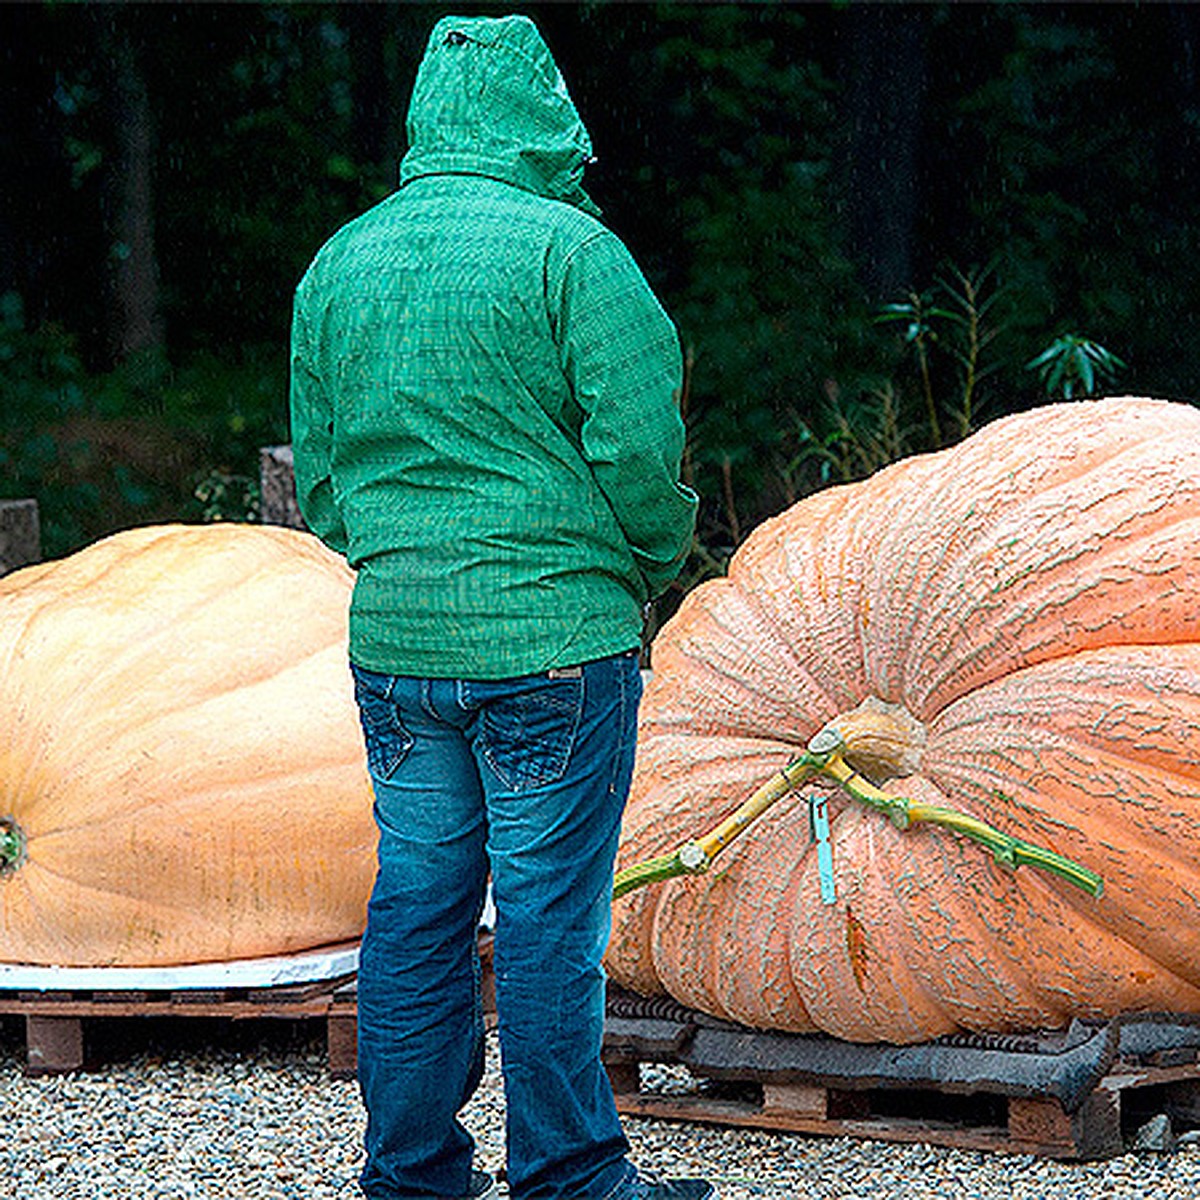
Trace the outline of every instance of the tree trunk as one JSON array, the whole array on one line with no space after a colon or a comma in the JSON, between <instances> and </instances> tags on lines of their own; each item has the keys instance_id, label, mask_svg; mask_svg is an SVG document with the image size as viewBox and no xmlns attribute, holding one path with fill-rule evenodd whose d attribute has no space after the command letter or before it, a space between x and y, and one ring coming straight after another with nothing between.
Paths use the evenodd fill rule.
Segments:
<instances>
[{"instance_id":1,"label":"tree trunk","mask_svg":"<svg viewBox=\"0 0 1200 1200\"><path fill-rule=\"evenodd\" d=\"M75 274L80 264L74 260L66 270L62 264L68 253L65 238L55 238L56 222L77 220L79 214L73 210L68 177L57 149L62 144L50 105L55 82L39 12L31 5L0 5L0 181L0 297L15 292L31 326L57 315L53 279L56 273Z\"/></svg>"},{"instance_id":2,"label":"tree trunk","mask_svg":"<svg viewBox=\"0 0 1200 1200\"><path fill-rule=\"evenodd\" d=\"M357 148L365 163L385 165L394 183L400 157L406 148L405 125L413 71L434 19L425 8L389 5L357 4L341 6L336 12L348 33L353 75L353 117Z\"/></svg>"},{"instance_id":3,"label":"tree trunk","mask_svg":"<svg viewBox=\"0 0 1200 1200\"><path fill-rule=\"evenodd\" d=\"M9 10L0 15L0 171L7 184L0 192L0 298L10 292L21 292L17 246L18 202L16 184L24 178L18 167L24 147L19 136L22 124L15 116L21 109L21 103L25 98L21 85L24 81L19 74L21 60L15 52L25 31L21 13Z\"/></svg>"},{"instance_id":4,"label":"tree trunk","mask_svg":"<svg viewBox=\"0 0 1200 1200\"><path fill-rule=\"evenodd\" d=\"M154 228L154 115L131 23L132 14L121 6L105 6L96 14L99 32L98 43L108 70L103 82L113 130L113 153L109 166L106 193L106 220L109 242L109 345L114 362L137 360L148 365L158 364L166 353Z\"/></svg>"},{"instance_id":5,"label":"tree trunk","mask_svg":"<svg viewBox=\"0 0 1200 1200\"><path fill-rule=\"evenodd\" d=\"M862 4L849 6L845 14L845 111L842 178L845 196L849 249L870 299L881 302L903 294L913 286L915 224L918 211L920 134L926 83L927 14L922 6Z\"/></svg>"}]
</instances>

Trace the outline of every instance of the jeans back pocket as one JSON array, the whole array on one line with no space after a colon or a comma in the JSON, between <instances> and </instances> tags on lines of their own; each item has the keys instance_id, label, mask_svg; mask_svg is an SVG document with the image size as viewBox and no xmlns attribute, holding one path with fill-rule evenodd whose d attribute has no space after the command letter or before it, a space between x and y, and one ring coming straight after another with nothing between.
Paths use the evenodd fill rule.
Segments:
<instances>
[{"instance_id":1,"label":"jeans back pocket","mask_svg":"<svg viewBox=\"0 0 1200 1200\"><path fill-rule=\"evenodd\" d=\"M479 731L480 747L484 759L506 787L513 791L523 791L557 782L566 773L579 729L583 710L584 682L582 678L550 678L540 677L482 703Z\"/></svg>"},{"instance_id":2,"label":"jeans back pocket","mask_svg":"<svg viewBox=\"0 0 1200 1200\"><path fill-rule=\"evenodd\" d=\"M396 706L385 692L376 691L359 671L355 671L355 692L365 744L368 770L371 777L386 780L391 777L412 748L415 740L401 720Z\"/></svg>"}]
</instances>

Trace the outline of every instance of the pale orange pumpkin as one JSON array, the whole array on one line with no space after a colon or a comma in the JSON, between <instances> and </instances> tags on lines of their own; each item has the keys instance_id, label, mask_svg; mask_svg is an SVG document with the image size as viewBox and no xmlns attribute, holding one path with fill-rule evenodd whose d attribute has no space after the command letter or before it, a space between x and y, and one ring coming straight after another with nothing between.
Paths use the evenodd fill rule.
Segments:
<instances>
[{"instance_id":1,"label":"pale orange pumpkin","mask_svg":"<svg viewBox=\"0 0 1200 1200\"><path fill-rule=\"evenodd\" d=\"M352 939L361 931L375 861L371 801L346 660L346 615L352 576L345 563L308 534L278 528L222 524L138 528L107 538L63 560L28 567L0 580L0 830L16 860L0 872L0 961L71 965L163 965L281 954Z\"/></svg>"},{"instance_id":2,"label":"pale orange pumpkin","mask_svg":"<svg viewBox=\"0 0 1200 1200\"><path fill-rule=\"evenodd\" d=\"M618 863L627 867L704 833L828 726L842 734L850 764L890 793L955 808L1080 863L1105 881L1099 898L1037 868L1004 869L980 846L944 829L921 826L903 830L836 790L830 794L836 903L822 903L807 801L793 796L775 805L701 875L651 885L617 900L607 964L615 982L647 994L668 993L689 1006L748 1025L905 1044L960 1030L1025 1030L1134 1010L1200 1011L1200 411L1187 405L1130 397L1049 406L997 421L954 448L897 463L861 483L821 491L761 526L735 554L727 576L693 591L652 647L653 679L643 703L637 767Z\"/></svg>"}]
</instances>

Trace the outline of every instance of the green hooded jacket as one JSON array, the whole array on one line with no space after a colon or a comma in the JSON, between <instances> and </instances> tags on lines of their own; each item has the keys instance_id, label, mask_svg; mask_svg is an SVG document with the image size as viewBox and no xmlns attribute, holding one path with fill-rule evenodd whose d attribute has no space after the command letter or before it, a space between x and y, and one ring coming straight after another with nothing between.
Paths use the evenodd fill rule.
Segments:
<instances>
[{"instance_id":1,"label":"green hooded jacket","mask_svg":"<svg viewBox=\"0 0 1200 1200\"><path fill-rule=\"evenodd\" d=\"M527 17L444 19L435 26L415 83L399 191L337 232L319 252L296 290L292 336L291 415L298 499L308 525L358 571L350 615L350 656L359 666L386 673L448 678L495 679L530 674L632 649L639 643L644 603L673 580L691 543L697 498L678 481L685 432L678 408L681 356L676 332L622 242L601 224L580 183L592 147L549 51Z\"/></svg>"}]
</instances>

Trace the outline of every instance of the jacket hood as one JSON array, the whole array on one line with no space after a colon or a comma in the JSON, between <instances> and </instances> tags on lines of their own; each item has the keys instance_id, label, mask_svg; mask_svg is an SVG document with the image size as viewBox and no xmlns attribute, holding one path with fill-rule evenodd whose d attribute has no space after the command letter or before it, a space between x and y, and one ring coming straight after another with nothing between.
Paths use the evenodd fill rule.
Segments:
<instances>
[{"instance_id":1,"label":"jacket hood","mask_svg":"<svg viewBox=\"0 0 1200 1200\"><path fill-rule=\"evenodd\" d=\"M450 173L487 175L550 198L566 201L596 215L598 210L581 187L584 167L591 155L591 141L550 52L532 21L520 15L497 18L443 18L434 27L416 78L407 123L409 149L401 164L400 185L424 175Z\"/></svg>"}]
</instances>

